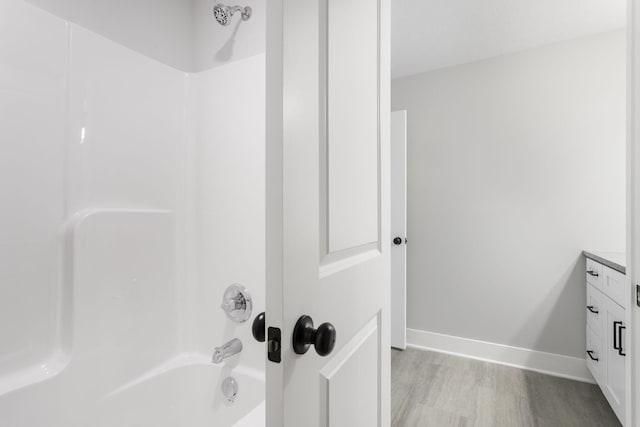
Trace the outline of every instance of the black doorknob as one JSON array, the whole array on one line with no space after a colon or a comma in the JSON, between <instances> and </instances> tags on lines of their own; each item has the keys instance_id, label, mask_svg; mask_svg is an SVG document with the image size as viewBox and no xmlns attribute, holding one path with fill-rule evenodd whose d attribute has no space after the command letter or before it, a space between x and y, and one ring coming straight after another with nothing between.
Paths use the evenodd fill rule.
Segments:
<instances>
[{"instance_id":1,"label":"black doorknob","mask_svg":"<svg viewBox=\"0 0 640 427\"><path fill-rule=\"evenodd\" d=\"M296 354L305 354L308 350L312 343L318 355L323 356L327 356L332 352L335 345L336 337L336 331L334 326L329 323L323 323L316 330L311 317L303 315L298 320L294 328L293 335L293 349Z\"/></svg>"},{"instance_id":2,"label":"black doorknob","mask_svg":"<svg viewBox=\"0 0 640 427\"><path fill-rule=\"evenodd\" d=\"M393 243L396 245L401 245L402 243L402 238L400 237L396 237L393 239Z\"/></svg>"},{"instance_id":3,"label":"black doorknob","mask_svg":"<svg viewBox=\"0 0 640 427\"><path fill-rule=\"evenodd\" d=\"M261 312L254 320L252 326L252 332L253 336L257 341L261 342L265 342L266 335L265 334L265 312Z\"/></svg>"}]
</instances>

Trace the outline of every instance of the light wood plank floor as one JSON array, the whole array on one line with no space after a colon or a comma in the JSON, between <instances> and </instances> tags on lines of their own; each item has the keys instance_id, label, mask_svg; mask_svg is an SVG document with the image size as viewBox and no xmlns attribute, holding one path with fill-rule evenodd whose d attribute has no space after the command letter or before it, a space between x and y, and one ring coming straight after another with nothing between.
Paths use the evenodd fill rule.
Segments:
<instances>
[{"instance_id":1,"label":"light wood plank floor","mask_svg":"<svg viewBox=\"0 0 640 427\"><path fill-rule=\"evenodd\" d=\"M413 349L402 351L392 350L392 427L452 427L456 426L475 427L620 427L619 422L603 396L598 386L490 363L432 352Z\"/></svg>"}]
</instances>

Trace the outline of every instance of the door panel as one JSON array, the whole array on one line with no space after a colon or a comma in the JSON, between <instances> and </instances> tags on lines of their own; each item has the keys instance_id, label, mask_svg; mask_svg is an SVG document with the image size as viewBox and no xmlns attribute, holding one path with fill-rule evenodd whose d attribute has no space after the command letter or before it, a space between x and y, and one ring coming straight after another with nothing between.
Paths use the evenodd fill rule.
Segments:
<instances>
[{"instance_id":1,"label":"door panel","mask_svg":"<svg viewBox=\"0 0 640 427\"><path fill-rule=\"evenodd\" d=\"M328 195L328 249L330 253L378 242L379 238L378 209L379 192L378 179L379 174L378 83L378 3L370 0L325 0L320 2L320 14L321 44L320 49L321 67L325 72L320 81L326 104L325 117L325 132L327 153Z\"/></svg>"},{"instance_id":2,"label":"door panel","mask_svg":"<svg viewBox=\"0 0 640 427\"><path fill-rule=\"evenodd\" d=\"M267 4L267 183L267 264L267 326L281 329L281 363L267 362L267 427L335 426L368 427L389 425L390 388L389 309L390 258L389 203L389 0L270 0ZM311 316L315 327L329 321L336 329L335 349L324 358L312 347L304 354L296 354L292 343L293 327L302 315Z\"/></svg>"},{"instance_id":3,"label":"door panel","mask_svg":"<svg viewBox=\"0 0 640 427\"><path fill-rule=\"evenodd\" d=\"M371 358L370 354L378 354L380 350L379 324L380 319L377 315L354 337L345 345L321 371L321 425L350 427L351 426L379 426L380 393L379 374L379 358Z\"/></svg>"}]
</instances>

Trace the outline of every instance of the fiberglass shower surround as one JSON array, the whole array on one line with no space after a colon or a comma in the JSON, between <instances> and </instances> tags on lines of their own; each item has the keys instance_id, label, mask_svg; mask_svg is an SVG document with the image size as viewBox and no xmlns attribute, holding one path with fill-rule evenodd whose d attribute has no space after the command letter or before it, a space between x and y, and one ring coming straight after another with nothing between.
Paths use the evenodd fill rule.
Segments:
<instances>
[{"instance_id":1,"label":"fiberglass shower surround","mask_svg":"<svg viewBox=\"0 0 640 427\"><path fill-rule=\"evenodd\" d=\"M20 0L4 0L0 5L0 72L6 78L0 81L0 107L6 120L0 130L5 167L0 168L6 202L2 232L14 250L3 258L4 285L0 299L0 411L3 425L30 427L85 427L99 420L103 426L142 425L161 427L217 425L223 427L251 423L252 416L264 423L264 345L252 339L251 319L264 310L264 54L260 54L198 73L185 73ZM220 307L225 289L232 283L242 284L252 296L253 316L242 323L233 322ZM212 363L213 349L238 339L243 349L217 364ZM209 22L219 28L210 9Z\"/></svg>"}]
</instances>

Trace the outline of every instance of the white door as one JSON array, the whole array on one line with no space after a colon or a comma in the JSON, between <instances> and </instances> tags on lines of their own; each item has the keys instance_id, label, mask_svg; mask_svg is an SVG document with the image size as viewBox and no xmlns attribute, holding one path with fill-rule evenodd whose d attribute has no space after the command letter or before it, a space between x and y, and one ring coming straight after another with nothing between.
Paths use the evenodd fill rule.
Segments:
<instances>
[{"instance_id":1,"label":"white door","mask_svg":"<svg viewBox=\"0 0 640 427\"><path fill-rule=\"evenodd\" d=\"M627 116L628 131L627 136L627 227L627 275L630 285L630 302L628 306L627 315L631 331L628 335L631 339L629 347L630 355L627 359L627 370L632 373L628 377L628 394L626 417L631 427L640 427L640 356L640 290L640 231L640 113L640 89L640 23L640 2L629 0L628 5L628 40L629 46L627 51L629 55L628 61Z\"/></svg>"},{"instance_id":2,"label":"white door","mask_svg":"<svg viewBox=\"0 0 640 427\"><path fill-rule=\"evenodd\" d=\"M392 247L391 252L391 346L400 349L406 349L406 221L407 185L406 162L407 130L407 114L406 110L391 112L391 115L391 222Z\"/></svg>"},{"instance_id":3,"label":"white door","mask_svg":"<svg viewBox=\"0 0 640 427\"><path fill-rule=\"evenodd\" d=\"M267 402L267 427L347 426L352 427L388 426L390 409L389 274L390 253L389 210L389 85L389 0L267 0L267 210L266 315L268 351L266 396ZM299 324L297 346L293 345L294 328L302 316L308 316L305 329ZM335 330L335 345L332 349L332 325Z\"/></svg>"}]
</instances>

